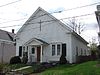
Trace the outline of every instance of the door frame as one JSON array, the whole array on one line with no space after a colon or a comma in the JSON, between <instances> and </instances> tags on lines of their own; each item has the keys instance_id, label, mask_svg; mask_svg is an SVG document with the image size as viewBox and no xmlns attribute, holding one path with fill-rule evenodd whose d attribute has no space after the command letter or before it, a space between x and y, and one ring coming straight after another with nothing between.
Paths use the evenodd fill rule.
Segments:
<instances>
[{"instance_id":1,"label":"door frame","mask_svg":"<svg viewBox=\"0 0 100 75\"><path fill-rule=\"evenodd\" d=\"M37 46L36 50L37 52L36 56L37 54L37 62L40 62L41 60L41 46Z\"/></svg>"}]
</instances>

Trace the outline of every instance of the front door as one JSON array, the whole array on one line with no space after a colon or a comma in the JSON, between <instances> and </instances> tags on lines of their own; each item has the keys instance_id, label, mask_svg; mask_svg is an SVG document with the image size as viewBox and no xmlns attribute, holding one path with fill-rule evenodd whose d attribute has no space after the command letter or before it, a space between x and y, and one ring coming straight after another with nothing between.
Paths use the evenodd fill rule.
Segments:
<instances>
[{"instance_id":1,"label":"front door","mask_svg":"<svg viewBox=\"0 0 100 75\"><path fill-rule=\"evenodd\" d=\"M66 44L64 44L66 43L62 44L62 55L66 56Z\"/></svg>"},{"instance_id":2,"label":"front door","mask_svg":"<svg viewBox=\"0 0 100 75\"><path fill-rule=\"evenodd\" d=\"M37 47L37 62L40 62L40 59L41 47Z\"/></svg>"}]
</instances>

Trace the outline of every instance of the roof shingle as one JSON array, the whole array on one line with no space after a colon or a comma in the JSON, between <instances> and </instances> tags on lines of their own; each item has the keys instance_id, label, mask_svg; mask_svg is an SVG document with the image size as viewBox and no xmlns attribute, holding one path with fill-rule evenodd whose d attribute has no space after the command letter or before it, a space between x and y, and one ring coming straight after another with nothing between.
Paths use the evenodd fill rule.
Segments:
<instances>
[{"instance_id":1,"label":"roof shingle","mask_svg":"<svg viewBox=\"0 0 100 75\"><path fill-rule=\"evenodd\" d=\"M13 41L13 39L15 35L14 33L8 32L0 29L0 39L11 41Z\"/></svg>"}]
</instances>

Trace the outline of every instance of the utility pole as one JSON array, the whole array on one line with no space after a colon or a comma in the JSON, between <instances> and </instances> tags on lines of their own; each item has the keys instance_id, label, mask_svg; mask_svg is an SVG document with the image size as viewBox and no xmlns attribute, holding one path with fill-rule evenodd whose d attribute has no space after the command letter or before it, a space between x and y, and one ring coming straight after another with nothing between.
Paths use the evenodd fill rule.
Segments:
<instances>
[{"instance_id":1,"label":"utility pole","mask_svg":"<svg viewBox=\"0 0 100 75\"><path fill-rule=\"evenodd\" d=\"M4 54L4 48L5 42L3 40L2 45L2 54L1 61L3 64L4 60L3 62Z\"/></svg>"}]
</instances>

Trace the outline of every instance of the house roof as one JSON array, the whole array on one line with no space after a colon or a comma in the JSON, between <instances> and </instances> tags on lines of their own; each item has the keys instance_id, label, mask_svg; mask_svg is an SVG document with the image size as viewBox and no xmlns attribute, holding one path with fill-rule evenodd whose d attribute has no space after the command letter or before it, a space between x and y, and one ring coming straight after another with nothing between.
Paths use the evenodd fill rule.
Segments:
<instances>
[{"instance_id":1,"label":"house roof","mask_svg":"<svg viewBox=\"0 0 100 75\"><path fill-rule=\"evenodd\" d=\"M41 16L47 15L53 19L52 21L56 21L65 28L70 31L71 31L71 28L70 28L63 23L59 20L46 11L40 7L38 7L38 8L30 17L19 30L16 35L18 35L18 32L19 34L22 30L23 32L24 27L28 25L28 21L29 22L32 20L36 19L36 14L40 11L41 11L45 13L37 17L43 17Z\"/></svg>"},{"instance_id":2,"label":"house roof","mask_svg":"<svg viewBox=\"0 0 100 75\"><path fill-rule=\"evenodd\" d=\"M73 35L81 41L87 44L89 43L85 40L79 35L75 32L72 32Z\"/></svg>"},{"instance_id":3,"label":"house roof","mask_svg":"<svg viewBox=\"0 0 100 75\"><path fill-rule=\"evenodd\" d=\"M34 38L44 44L49 44L43 40L36 38Z\"/></svg>"},{"instance_id":4,"label":"house roof","mask_svg":"<svg viewBox=\"0 0 100 75\"><path fill-rule=\"evenodd\" d=\"M0 39L2 40L13 41L14 37L15 34L10 32L5 31L0 29Z\"/></svg>"},{"instance_id":5,"label":"house roof","mask_svg":"<svg viewBox=\"0 0 100 75\"><path fill-rule=\"evenodd\" d=\"M25 45L32 43L31 42L35 41L43 45L47 45L48 43L43 40L37 38L33 38L31 39L24 44Z\"/></svg>"},{"instance_id":6,"label":"house roof","mask_svg":"<svg viewBox=\"0 0 100 75\"><path fill-rule=\"evenodd\" d=\"M32 14L32 15L25 23L19 30L16 35L18 35L18 32L19 34L22 30L23 32L24 27L28 25L28 21L29 22L34 19L36 18L34 18L39 11L41 11L45 13L44 15L48 15L50 17L55 21L56 21L65 29L69 30L69 32L71 32L74 36L78 37L81 41L88 44L88 42L86 41L79 35L75 32L73 32L73 30L66 25L56 18L46 11L40 7ZM43 15L38 16L41 17Z\"/></svg>"}]
</instances>

